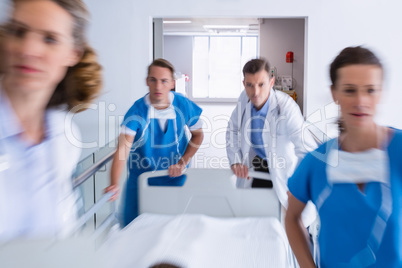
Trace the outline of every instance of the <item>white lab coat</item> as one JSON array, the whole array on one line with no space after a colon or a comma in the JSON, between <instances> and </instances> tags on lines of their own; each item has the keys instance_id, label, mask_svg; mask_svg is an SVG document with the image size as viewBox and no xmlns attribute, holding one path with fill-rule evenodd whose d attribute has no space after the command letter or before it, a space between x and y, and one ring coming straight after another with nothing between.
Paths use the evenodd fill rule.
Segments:
<instances>
[{"instance_id":1,"label":"white lab coat","mask_svg":"<svg viewBox=\"0 0 402 268\"><path fill-rule=\"evenodd\" d=\"M318 146L311 134L308 130L303 117L297 104L285 93L271 89L269 101L269 108L265 122L263 136L263 140L270 173L274 188L279 199L284 208L287 208L287 180L293 173L295 169L307 152L314 150ZM227 153L230 165L237 163L241 163L251 168L251 162L255 155L254 151L251 147L251 114L252 104L244 90L239 97L238 103L231 116L226 133ZM309 203L302 215L305 226L309 226L316 217L316 213L314 205ZM237 186L247 188L251 187L252 180L246 180L238 177Z\"/></svg>"},{"instance_id":2,"label":"white lab coat","mask_svg":"<svg viewBox=\"0 0 402 268\"><path fill-rule=\"evenodd\" d=\"M66 136L66 128L76 128L71 125L66 126L66 111L51 109L46 112L46 139L38 145L28 145L20 136L22 129L7 99L0 94L0 183L0 241L5 241L16 238L63 237L67 236L75 226L77 218L77 212L76 205L77 197L72 188L72 174L75 169L81 153L81 149L78 143L79 138L75 137L76 145ZM74 134L78 134L75 129Z\"/></svg>"}]
</instances>

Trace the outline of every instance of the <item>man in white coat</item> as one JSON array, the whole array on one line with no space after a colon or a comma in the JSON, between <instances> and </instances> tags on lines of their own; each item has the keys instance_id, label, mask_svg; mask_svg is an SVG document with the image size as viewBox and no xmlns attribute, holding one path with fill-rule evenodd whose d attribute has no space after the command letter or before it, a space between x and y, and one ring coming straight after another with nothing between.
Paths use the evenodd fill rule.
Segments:
<instances>
[{"instance_id":1,"label":"man in white coat","mask_svg":"<svg viewBox=\"0 0 402 268\"><path fill-rule=\"evenodd\" d=\"M309 131L305 129L305 122L298 106L294 100L286 94L272 89L276 78L268 76L270 68L268 62L263 59L253 59L246 63L243 69L244 78L243 83L245 89L239 97L238 103L231 116L226 133L226 146L228 158L233 172L238 177L237 182L238 187L247 188L252 187L264 187L264 183L248 178L248 171L254 162L260 162L258 166L268 166L267 170L270 174L273 186L283 207L287 209L287 180L293 173L296 167L307 152L315 149L317 145ZM314 220L316 215L314 205L310 203L303 213L303 222L307 228Z\"/></svg>"}]
</instances>

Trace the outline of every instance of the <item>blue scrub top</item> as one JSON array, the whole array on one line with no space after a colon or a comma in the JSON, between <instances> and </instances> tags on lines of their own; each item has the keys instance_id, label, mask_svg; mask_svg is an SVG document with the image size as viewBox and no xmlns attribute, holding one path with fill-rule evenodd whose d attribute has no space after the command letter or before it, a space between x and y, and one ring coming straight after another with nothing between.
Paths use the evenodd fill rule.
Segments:
<instances>
[{"instance_id":1,"label":"blue scrub top","mask_svg":"<svg viewBox=\"0 0 402 268\"><path fill-rule=\"evenodd\" d=\"M355 183L337 183L332 186L332 191L322 204L318 198L328 185L325 161L333 140L331 140L306 156L288 182L289 191L299 200L304 203L310 200L315 204L321 204L318 211L321 222L321 227L319 237L320 261L321 267L346 267L339 263L347 263L367 246L367 242L372 232L373 226L383 199L380 187L380 183L376 182L367 183L363 194ZM402 159L400 155L402 148L402 131L394 129L394 135L387 149L390 163L390 174L392 202L392 213L388 221L382 241L375 253L376 262L368 267L402 267L402 238L400 234L402 223L401 207L402 203Z\"/></svg>"},{"instance_id":2,"label":"blue scrub top","mask_svg":"<svg viewBox=\"0 0 402 268\"><path fill-rule=\"evenodd\" d=\"M148 118L149 114L150 105L147 101L147 95L134 103L125 116L122 126L126 127L134 133L136 133L128 162L129 177L127 182L122 226L125 226L133 220L138 214L138 176L144 172L158 170L166 170L170 166L175 164L180 160L186 149L188 144L188 140L185 131L185 126L192 127L196 125L203 110L193 102L178 93L170 92L171 102L175 110L175 119L168 119L166 129L162 130L157 118ZM183 185L186 176L181 176L173 178L165 176L148 180L149 185L179 186Z\"/></svg>"}]
</instances>

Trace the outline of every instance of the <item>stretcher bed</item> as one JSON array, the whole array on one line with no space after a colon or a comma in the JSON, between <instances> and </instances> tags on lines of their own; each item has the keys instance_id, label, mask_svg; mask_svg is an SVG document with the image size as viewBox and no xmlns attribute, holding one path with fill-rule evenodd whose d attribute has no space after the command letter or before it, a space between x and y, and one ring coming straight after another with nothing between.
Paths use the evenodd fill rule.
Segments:
<instances>
[{"instance_id":1,"label":"stretcher bed","mask_svg":"<svg viewBox=\"0 0 402 268\"><path fill-rule=\"evenodd\" d=\"M231 170L215 169L187 169L186 174L186 182L182 187L162 186L149 186L147 182L150 177L156 177L166 175L167 171L161 171L145 173L139 177L140 216L119 232L113 233L99 251L99 256L103 259L102 264L114 267L150 267L158 263L170 263L180 267L297 267L294 257L289 246L285 232L279 220L281 208L279 202L273 189L242 189L236 188L236 179ZM269 174L257 172L250 172L250 176L269 179Z\"/></svg>"},{"instance_id":2,"label":"stretcher bed","mask_svg":"<svg viewBox=\"0 0 402 268\"><path fill-rule=\"evenodd\" d=\"M91 237L80 236L65 240L54 239L41 241L14 241L0 246L0 267L122 267L147 267L160 263L170 263L180 267L196 268L201 267L269 267L298 267L287 240L286 234L280 222L280 204L273 189L236 189L236 179L231 170L213 169L187 169L186 174L186 183L181 187L148 186L147 178L167 175L166 170L141 175L139 179L140 187L140 216L122 230L104 227L113 222L114 214L110 215ZM80 230L81 226L110 198L111 194L107 193L79 219L76 230ZM250 176L269 179L269 173L250 172ZM102 236L102 243L94 242ZM108 235L103 233L109 229Z\"/></svg>"}]
</instances>

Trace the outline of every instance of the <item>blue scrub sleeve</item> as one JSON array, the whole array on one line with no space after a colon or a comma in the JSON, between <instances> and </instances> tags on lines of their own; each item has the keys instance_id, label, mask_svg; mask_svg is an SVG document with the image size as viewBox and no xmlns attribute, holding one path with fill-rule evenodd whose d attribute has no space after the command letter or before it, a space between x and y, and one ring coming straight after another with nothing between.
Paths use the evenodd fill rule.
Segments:
<instances>
[{"instance_id":1,"label":"blue scrub sleeve","mask_svg":"<svg viewBox=\"0 0 402 268\"><path fill-rule=\"evenodd\" d=\"M141 105L138 101L133 104L133 105L128 111L125 115L124 119L121 125L121 126L125 126L131 130L137 133L138 133L143 129L146 124L146 109L141 109Z\"/></svg>"},{"instance_id":2,"label":"blue scrub sleeve","mask_svg":"<svg viewBox=\"0 0 402 268\"><path fill-rule=\"evenodd\" d=\"M313 160L314 160L311 154L307 154L298 167L292 176L288 181L288 188L291 193L301 202L306 203L312 199L310 190L311 176L311 170L314 165Z\"/></svg>"},{"instance_id":3,"label":"blue scrub sleeve","mask_svg":"<svg viewBox=\"0 0 402 268\"><path fill-rule=\"evenodd\" d=\"M202 111L202 109L196 104L190 100L185 97L178 94L176 94L177 99L181 102L181 106L180 104L179 107L181 110L180 112L184 115L185 120L185 124L189 127L193 126L197 123L200 118Z\"/></svg>"},{"instance_id":4,"label":"blue scrub sleeve","mask_svg":"<svg viewBox=\"0 0 402 268\"><path fill-rule=\"evenodd\" d=\"M202 112L202 109L197 105L193 102L189 100L189 118L187 122L188 127L191 127L195 125L198 121Z\"/></svg>"}]
</instances>

